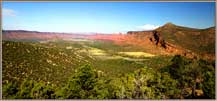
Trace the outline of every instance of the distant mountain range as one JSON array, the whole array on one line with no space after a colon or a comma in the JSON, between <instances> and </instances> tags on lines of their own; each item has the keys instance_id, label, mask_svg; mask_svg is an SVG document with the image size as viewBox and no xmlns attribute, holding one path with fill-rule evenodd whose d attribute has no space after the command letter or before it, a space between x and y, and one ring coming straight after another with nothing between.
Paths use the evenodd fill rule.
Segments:
<instances>
[{"instance_id":1,"label":"distant mountain range","mask_svg":"<svg viewBox=\"0 0 217 101\"><path fill-rule=\"evenodd\" d=\"M185 27L176 25L172 23L168 23L154 30L150 31L130 31L126 33L128 34L96 34L98 33L93 34L71 33L73 34L66 33L44 32L31 31L19 30L3 30L2 38L3 40L22 41L35 41L56 40L70 40L76 38L81 38L99 40L113 41L117 44L122 45L133 45L146 48L147 50L148 51L157 54L180 54L188 57L195 58L199 56L200 57L208 59L215 59L215 27L212 27L204 29L198 29Z\"/></svg>"}]
</instances>

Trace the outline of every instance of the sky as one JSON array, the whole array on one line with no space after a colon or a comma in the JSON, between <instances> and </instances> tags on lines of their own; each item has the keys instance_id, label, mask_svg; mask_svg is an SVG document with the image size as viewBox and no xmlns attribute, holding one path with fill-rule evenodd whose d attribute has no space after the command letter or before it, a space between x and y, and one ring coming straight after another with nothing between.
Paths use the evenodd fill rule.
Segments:
<instances>
[{"instance_id":1,"label":"sky","mask_svg":"<svg viewBox=\"0 0 217 101\"><path fill-rule=\"evenodd\" d=\"M114 33L141 30L151 30L163 25L168 22L171 22L177 25L201 29L210 27L215 26L215 2L184 2L186 3L178 2L2 2L2 24L4 30L26 30L46 32L87 32L110 33Z\"/></svg>"}]
</instances>

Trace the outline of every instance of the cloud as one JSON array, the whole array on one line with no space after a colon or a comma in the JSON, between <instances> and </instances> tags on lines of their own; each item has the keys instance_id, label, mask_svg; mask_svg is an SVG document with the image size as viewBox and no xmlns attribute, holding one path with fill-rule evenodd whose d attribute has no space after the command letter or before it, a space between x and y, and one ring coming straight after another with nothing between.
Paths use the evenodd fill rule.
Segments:
<instances>
[{"instance_id":1,"label":"cloud","mask_svg":"<svg viewBox=\"0 0 217 101\"><path fill-rule=\"evenodd\" d=\"M159 27L160 26L148 24L146 24L142 26L137 26L137 29L140 30L153 30Z\"/></svg>"},{"instance_id":2,"label":"cloud","mask_svg":"<svg viewBox=\"0 0 217 101\"><path fill-rule=\"evenodd\" d=\"M16 16L16 12L15 11L11 9L3 8L2 11L3 16Z\"/></svg>"}]
</instances>

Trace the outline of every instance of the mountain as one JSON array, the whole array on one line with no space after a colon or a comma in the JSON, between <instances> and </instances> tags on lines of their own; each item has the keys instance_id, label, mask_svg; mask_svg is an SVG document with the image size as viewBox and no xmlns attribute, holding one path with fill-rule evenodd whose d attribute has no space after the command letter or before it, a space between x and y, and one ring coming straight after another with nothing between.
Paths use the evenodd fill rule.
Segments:
<instances>
[{"instance_id":1,"label":"mountain","mask_svg":"<svg viewBox=\"0 0 217 101\"><path fill-rule=\"evenodd\" d=\"M2 38L3 40L20 41L40 41L55 40L62 39L66 40L70 40L74 38L84 38L88 36L88 34L82 34L78 33L80 34L74 33L65 33L49 32L42 32L34 31L18 30L3 30L2 33L3 31Z\"/></svg>"},{"instance_id":2,"label":"mountain","mask_svg":"<svg viewBox=\"0 0 217 101\"><path fill-rule=\"evenodd\" d=\"M111 41L118 45L122 46L126 46L130 45L136 47L142 47L144 52L150 53L158 55L173 55L178 54L191 58L198 58L211 59L215 59L215 27L212 27L204 29L200 29L190 28L182 26L179 26L172 23L166 23L166 24L154 30L148 31L130 31L126 33L128 34L102 34L98 33L92 34L70 33L66 33L44 32L31 31L19 30L3 30L2 38L3 40L22 41L37 41L58 40L58 39L65 40L72 40L78 38L80 38L96 40Z\"/></svg>"},{"instance_id":3,"label":"mountain","mask_svg":"<svg viewBox=\"0 0 217 101\"><path fill-rule=\"evenodd\" d=\"M163 39L172 44L180 46L184 48L195 52L199 54L215 54L215 27L205 28L207 29L201 29L189 28L181 26L177 26L177 25L170 23L168 23L163 26L156 29L157 32L160 33L161 33Z\"/></svg>"},{"instance_id":4,"label":"mountain","mask_svg":"<svg viewBox=\"0 0 217 101\"><path fill-rule=\"evenodd\" d=\"M144 39L144 41L149 41L155 44L155 45L163 48L167 51L171 53L177 54L181 54L188 57L200 57L210 59L214 59L215 57L215 27L212 27L204 29L200 29L190 28L182 26L179 26L172 23L166 23L166 24L154 30L150 31L130 31L126 34L139 38L137 39Z\"/></svg>"}]
</instances>

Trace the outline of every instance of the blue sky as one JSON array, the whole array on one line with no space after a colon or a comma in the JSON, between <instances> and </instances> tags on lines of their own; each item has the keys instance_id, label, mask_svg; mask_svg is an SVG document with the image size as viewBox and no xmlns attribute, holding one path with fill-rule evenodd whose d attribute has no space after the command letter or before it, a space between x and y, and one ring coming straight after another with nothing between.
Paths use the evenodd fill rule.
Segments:
<instances>
[{"instance_id":1,"label":"blue sky","mask_svg":"<svg viewBox=\"0 0 217 101\"><path fill-rule=\"evenodd\" d=\"M100 32L105 33L124 32L134 30L148 30L156 28L168 22L171 22L175 24L189 27L198 28L207 28L215 25L215 2L187 2L185 3L179 2L123 2L2 2L3 22L3 29L12 30L30 30L35 31L58 32Z\"/></svg>"}]
</instances>

